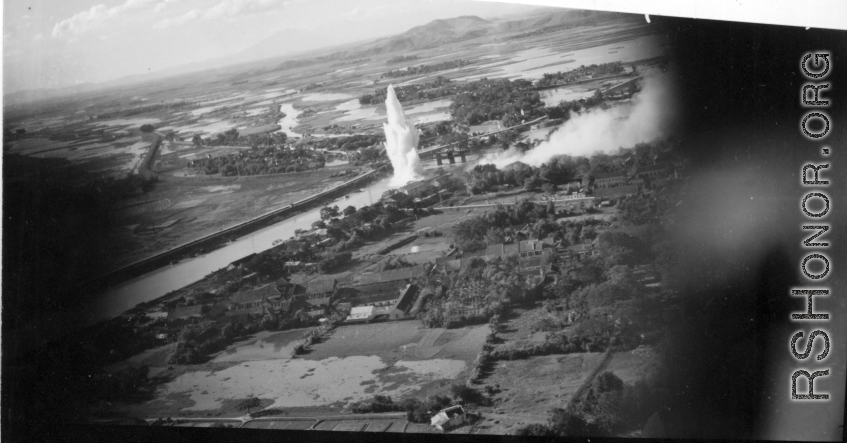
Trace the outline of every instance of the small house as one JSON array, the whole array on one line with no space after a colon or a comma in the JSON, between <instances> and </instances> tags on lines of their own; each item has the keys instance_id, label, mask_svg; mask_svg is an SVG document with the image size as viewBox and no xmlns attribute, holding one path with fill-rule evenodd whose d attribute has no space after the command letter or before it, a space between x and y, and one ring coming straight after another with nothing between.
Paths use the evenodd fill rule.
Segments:
<instances>
[{"instance_id":1,"label":"small house","mask_svg":"<svg viewBox=\"0 0 847 443\"><path fill-rule=\"evenodd\" d=\"M442 410L431 418L431 425L439 430L444 431L464 424L466 419L466 415L464 410L461 405L455 405Z\"/></svg>"},{"instance_id":2,"label":"small house","mask_svg":"<svg viewBox=\"0 0 847 443\"><path fill-rule=\"evenodd\" d=\"M360 307L355 307L351 309L350 314L345 320L347 322L368 322L372 317L374 313L374 306L364 306Z\"/></svg>"}]
</instances>

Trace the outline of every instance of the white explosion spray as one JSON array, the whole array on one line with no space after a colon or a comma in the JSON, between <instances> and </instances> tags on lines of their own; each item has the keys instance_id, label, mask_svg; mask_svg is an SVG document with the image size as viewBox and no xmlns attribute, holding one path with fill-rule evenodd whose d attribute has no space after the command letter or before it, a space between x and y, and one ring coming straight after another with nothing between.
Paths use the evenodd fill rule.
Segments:
<instances>
[{"instance_id":1,"label":"white explosion spray","mask_svg":"<svg viewBox=\"0 0 847 443\"><path fill-rule=\"evenodd\" d=\"M672 75L656 73L644 77L642 90L627 103L613 106L605 110L596 108L579 114L572 113L570 119L557 131L552 134L549 140L524 153L514 148L503 152L487 154L479 160L476 164L493 164L500 168L516 161L520 161L533 166L539 166L558 155L589 156L596 152L612 153L620 147L629 148L639 143L663 139L670 135L678 120L672 84Z\"/></svg>"},{"instance_id":2,"label":"white explosion spray","mask_svg":"<svg viewBox=\"0 0 847 443\"><path fill-rule=\"evenodd\" d=\"M411 121L407 119L392 86L390 84L387 89L386 108L388 122L383 124L386 138L385 149L394 169L394 174L391 185L401 186L420 178L423 169L416 148L419 141L419 133Z\"/></svg>"}]
</instances>

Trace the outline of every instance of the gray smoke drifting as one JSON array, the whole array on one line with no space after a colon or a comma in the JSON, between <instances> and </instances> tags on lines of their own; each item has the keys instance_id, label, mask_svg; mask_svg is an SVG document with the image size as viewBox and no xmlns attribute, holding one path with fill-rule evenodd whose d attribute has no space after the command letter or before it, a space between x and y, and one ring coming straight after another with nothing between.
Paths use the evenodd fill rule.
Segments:
<instances>
[{"instance_id":1,"label":"gray smoke drifting","mask_svg":"<svg viewBox=\"0 0 847 443\"><path fill-rule=\"evenodd\" d=\"M639 143L660 140L668 137L679 122L673 84L673 76L669 73L656 72L644 77L642 81L642 90L626 103L616 104L605 110L597 108L577 114L572 112L570 119L557 131L552 134L549 140L524 153L514 149L502 152L487 154L479 160L478 164L494 164L499 168L518 161L534 166L539 166L554 157L562 155L581 156L589 156L595 152L612 153L621 147L629 148Z\"/></svg>"}]
</instances>

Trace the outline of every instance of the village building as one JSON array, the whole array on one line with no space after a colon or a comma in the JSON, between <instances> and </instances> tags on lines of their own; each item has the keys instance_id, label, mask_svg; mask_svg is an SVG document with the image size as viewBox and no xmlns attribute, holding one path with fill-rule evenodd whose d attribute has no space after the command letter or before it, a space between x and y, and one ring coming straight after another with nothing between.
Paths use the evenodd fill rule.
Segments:
<instances>
[{"instance_id":1,"label":"village building","mask_svg":"<svg viewBox=\"0 0 847 443\"><path fill-rule=\"evenodd\" d=\"M283 312L288 310L290 303L290 299L285 298L278 288L277 283L272 283L253 289L239 292L230 297L229 307L230 311L249 315L258 314L264 314L268 312ZM236 315L227 313L227 315Z\"/></svg>"},{"instance_id":2,"label":"village building","mask_svg":"<svg viewBox=\"0 0 847 443\"><path fill-rule=\"evenodd\" d=\"M592 241L568 246L565 250L566 250L569 258L574 259L580 259L586 256L593 255L599 255L599 250L596 249L599 243L599 236Z\"/></svg>"},{"instance_id":3,"label":"village building","mask_svg":"<svg viewBox=\"0 0 847 443\"><path fill-rule=\"evenodd\" d=\"M489 259L496 257L505 256L515 254L521 257L530 257L535 256L548 255L552 253L552 249L549 245L545 245L543 241L535 240L525 240L507 244L497 244L489 245L486 249L484 258Z\"/></svg>"},{"instance_id":4,"label":"village building","mask_svg":"<svg viewBox=\"0 0 847 443\"><path fill-rule=\"evenodd\" d=\"M620 170L611 172L596 174L594 177L594 188L609 188L627 185L629 180L626 170Z\"/></svg>"},{"instance_id":5,"label":"village building","mask_svg":"<svg viewBox=\"0 0 847 443\"><path fill-rule=\"evenodd\" d=\"M400 296L396 301L389 313L389 318L392 320L398 320L413 317L414 315L411 311L417 290L416 285L409 285L401 292Z\"/></svg>"},{"instance_id":6,"label":"village building","mask_svg":"<svg viewBox=\"0 0 847 443\"><path fill-rule=\"evenodd\" d=\"M465 411L461 405L456 405L444 409L440 411L431 418L431 425L437 429L443 431L460 426L465 423L466 419Z\"/></svg>"},{"instance_id":7,"label":"village building","mask_svg":"<svg viewBox=\"0 0 847 443\"><path fill-rule=\"evenodd\" d=\"M353 298L348 302L352 307L349 315L345 321L352 322L363 321L367 322L380 319L399 320L412 317L411 309L417 292L417 287L411 284L407 284L402 287L393 286L388 291L384 291L374 295L363 295Z\"/></svg>"},{"instance_id":8,"label":"village building","mask_svg":"<svg viewBox=\"0 0 847 443\"><path fill-rule=\"evenodd\" d=\"M350 314L345 320L345 322L369 322L373 315L374 306L363 306L352 308Z\"/></svg>"},{"instance_id":9,"label":"village building","mask_svg":"<svg viewBox=\"0 0 847 443\"><path fill-rule=\"evenodd\" d=\"M327 306L335 295L337 287L337 281L334 279L311 280L303 286L296 288L291 298L308 302L311 306Z\"/></svg>"},{"instance_id":10,"label":"village building","mask_svg":"<svg viewBox=\"0 0 847 443\"><path fill-rule=\"evenodd\" d=\"M409 196L409 197L416 198L422 197L426 191L426 188L431 184L425 181L419 181L415 182L412 182L398 189L399 192Z\"/></svg>"}]
</instances>

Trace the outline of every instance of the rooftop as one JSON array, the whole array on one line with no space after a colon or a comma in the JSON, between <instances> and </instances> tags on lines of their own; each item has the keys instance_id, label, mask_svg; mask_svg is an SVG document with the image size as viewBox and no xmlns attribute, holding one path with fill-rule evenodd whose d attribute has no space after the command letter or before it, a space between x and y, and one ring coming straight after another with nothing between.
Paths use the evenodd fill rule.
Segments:
<instances>
[{"instance_id":1,"label":"rooftop","mask_svg":"<svg viewBox=\"0 0 847 443\"><path fill-rule=\"evenodd\" d=\"M408 285L403 291L398 302L394 307L394 308L399 310L403 312L407 312L411 308L414 297L414 293L416 292L416 285Z\"/></svg>"},{"instance_id":2,"label":"rooftop","mask_svg":"<svg viewBox=\"0 0 847 443\"><path fill-rule=\"evenodd\" d=\"M320 293L325 292L330 292L334 290L336 286L336 279L323 279L321 280L317 280L309 281L306 285L306 294Z\"/></svg>"},{"instance_id":3,"label":"rooftop","mask_svg":"<svg viewBox=\"0 0 847 443\"><path fill-rule=\"evenodd\" d=\"M615 171L606 173L596 174L594 176L596 181L598 179L614 178L624 176L626 176L626 171L624 170L618 170L620 171Z\"/></svg>"},{"instance_id":4,"label":"rooftop","mask_svg":"<svg viewBox=\"0 0 847 443\"><path fill-rule=\"evenodd\" d=\"M275 284L268 284L257 288L239 292L231 296L230 301L234 304L246 303L256 301L260 301L267 297L278 296L282 296Z\"/></svg>"}]
</instances>

